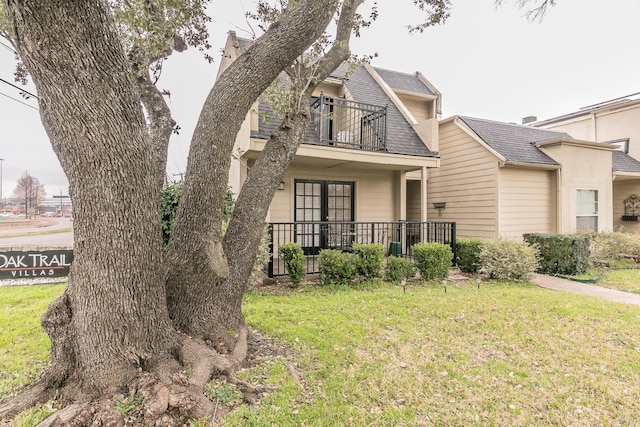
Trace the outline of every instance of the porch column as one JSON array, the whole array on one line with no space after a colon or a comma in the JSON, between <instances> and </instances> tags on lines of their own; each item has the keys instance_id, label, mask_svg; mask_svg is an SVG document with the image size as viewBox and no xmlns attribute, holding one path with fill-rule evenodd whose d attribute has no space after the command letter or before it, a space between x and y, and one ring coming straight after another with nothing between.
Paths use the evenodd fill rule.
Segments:
<instances>
[{"instance_id":1,"label":"porch column","mask_svg":"<svg viewBox=\"0 0 640 427\"><path fill-rule=\"evenodd\" d=\"M427 222L427 188L428 174L427 167L422 167L421 172L421 191L420 195L421 207L420 213L421 217L420 218L421 222Z\"/></svg>"},{"instance_id":2,"label":"porch column","mask_svg":"<svg viewBox=\"0 0 640 427\"><path fill-rule=\"evenodd\" d=\"M397 220L401 221L405 221L407 218L407 188L406 172L403 171L398 173L397 189L396 194L398 194L396 211L397 213Z\"/></svg>"}]
</instances>

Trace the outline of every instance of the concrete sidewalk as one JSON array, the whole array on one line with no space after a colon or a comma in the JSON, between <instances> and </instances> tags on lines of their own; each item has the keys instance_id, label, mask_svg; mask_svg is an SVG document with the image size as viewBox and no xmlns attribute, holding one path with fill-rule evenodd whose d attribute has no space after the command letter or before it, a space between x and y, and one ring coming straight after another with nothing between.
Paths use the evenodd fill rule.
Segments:
<instances>
[{"instance_id":1,"label":"concrete sidewalk","mask_svg":"<svg viewBox=\"0 0 640 427\"><path fill-rule=\"evenodd\" d=\"M531 281L538 286L549 289L562 291L601 298L610 301L638 305L640 305L640 295L601 287L589 284L582 283L547 275L535 274Z\"/></svg>"}]
</instances>

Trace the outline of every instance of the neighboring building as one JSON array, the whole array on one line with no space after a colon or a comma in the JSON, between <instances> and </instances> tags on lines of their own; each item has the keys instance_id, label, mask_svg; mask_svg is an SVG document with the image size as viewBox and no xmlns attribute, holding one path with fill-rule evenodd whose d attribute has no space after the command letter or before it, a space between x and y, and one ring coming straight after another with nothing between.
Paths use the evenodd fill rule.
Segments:
<instances>
[{"instance_id":1,"label":"neighboring building","mask_svg":"<svg viewBox=\"0 0 640 427\"><path fill-rule=\"evenodd\" d=\"M614 146L575 139L566 133L468 117L455 116L439 122L441 167L430 171L428 185L430 219L457 222L457 237L518 237L525 233L567 233L583 230L611 230L613 226L612 153Z\"/></svg>"},{"instance_id":2,"label":"neighboring building","mask_svg":"<svg viewBox=\"0 0 640 427\"><path fill-rule=\"evenodd\" d=\"M412 220L425 223L427 219L427 170L439 167L438 140L438 116L442 94L420 73L408 74L362 65L345 74L347 67L340 67L316 89L312 103L312 124L290 167L286 170L280 188L276 193L266 220L272 223L286 223L294 229L286 231L311 254L324 247L345 247L362 238L358 225L326 226L318 222L356 222L373 231L375 224ZM230 184L234 193L239 191L249 169L264 147L271 133L281 122L276 118L265 121L263 117L273 115L269 105L257 101L246 119L237 137L235 151L242 154L231 162ZM223 71L251 42L238 38L230 32L221 66ZM388 246L391 241L404 240L408 232L387 229L370 232L366 241L380 241ZM323 228L328 228L329 235L321 235Z\"/></svg>"},{"instance_id":3,"label":"neighboring building","mask_svg":"<svg viewBox=\"0 0 640 427\"><path fill-rule=\"evenodd\" d=\"M530 124L535 127L558 131L567 132L576 138L611 144L617 147L613 154L612 166L613 186L613 228L628 231L640 231L640 169L640 92L628 96L611 100L585 107L576 112Z\"/></svg>"}]
</instances>

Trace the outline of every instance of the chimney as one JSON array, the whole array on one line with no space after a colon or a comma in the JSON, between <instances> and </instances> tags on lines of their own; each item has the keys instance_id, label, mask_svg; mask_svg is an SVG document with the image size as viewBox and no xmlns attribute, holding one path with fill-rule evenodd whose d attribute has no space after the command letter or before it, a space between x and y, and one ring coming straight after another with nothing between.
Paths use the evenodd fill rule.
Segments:
<instances>
[{"instance_id":1,"label":"chimney","mask_svg":"<svg viewBox=\"0 0 640 427\"><path fill-rule=\"evenodd\" d=\"M537 121L537 117L535 116L527 116L523 118L522 119L522 124L525 125L529 123L535 122Z\"/></svg>"}]
</instances>

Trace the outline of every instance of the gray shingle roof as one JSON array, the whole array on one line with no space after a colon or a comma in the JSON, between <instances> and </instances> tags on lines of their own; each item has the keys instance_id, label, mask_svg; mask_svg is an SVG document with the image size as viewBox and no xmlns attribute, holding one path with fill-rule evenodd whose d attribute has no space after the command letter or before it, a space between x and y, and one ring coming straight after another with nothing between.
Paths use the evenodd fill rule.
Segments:
<instances>
[{"instance_id":1,"label":"gray shingle roof","mask_svg":"<svg viewBox=\"0 0 640 427\"><path fill-rule=\"evenodd\" d=\"M435 96L436 94L420 80L416 74L409 74L378 68L374 68L376 72L380 75L387 85L393 89L408 91L428 95Z\"/></svg>"},{"instance_id":2,"label":"gray shingle roof","mask_svg":"<svg viewBox=\"0 0 640 427\"><path fill-rule=\"evenodd\" d=\"M458 117L481 138L484 142L501 155L508 161L512 162L558 166L558 163L545 154L535 146L535 143L562 138L571 138L567 133L552 131L525 126L468 117L460 116Z\"/></svg>"},{"instance_id":3,"label":"gray shingle roof","mask_svg":"<svg viewBox=\"0 0 640 427\"><path fill-rule=\"evenodd\" d=\"M253 43L253 41L251 40L239 37L236 37L237 42L241 53L245 52Z\"/></svg>"},{"instance_id":4,"label":"gray shingle roof","mask_svg":"<svg viewBox=\"0 0 640 427\"><path fill-rule=\"evenodd\" d=\"M623 172L640 173L640 161L639 161L625 153L617 150L612 152L613 156L612 159L614 172Z\"/></svg>"},{"instance_id":5,"label":"gray shingle roof","mask_svg":"<svg viewBox=\"0 0 640 427\"><path fill-rule=\"evenodd\" d=\"M356 101L382 106L387 106L387 151L391 153L421 156L435 156L435 154L428 149L392 101L363 66L359 66L354 71L344 82L350 93Z\"/></svg>"},{"instance_id":6,"label":"gray shingle roof","mask_svg":"<svg viewBox=\"0 0 640 427\"><path fill-rule=\"evenodd\" d=\"M342 64L331 76L341 78L355 101L382 106L387 106L387 149L388 153L428 157L438 157L437 153L431 152L425 145L395 105L369 73L363 66L358 66L344 77L347 68ZM268 113L273 119L267 121L259 120L259 132L254 136L266 139L279 125L281 120L274 116L268 105L261 101L259 108L260 114ZM305 138L305 144L319 144L318 137L310 126Z\"/></svg>"}]
</instances>

